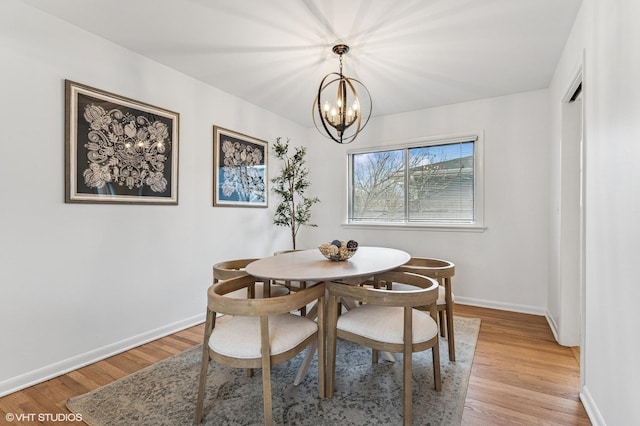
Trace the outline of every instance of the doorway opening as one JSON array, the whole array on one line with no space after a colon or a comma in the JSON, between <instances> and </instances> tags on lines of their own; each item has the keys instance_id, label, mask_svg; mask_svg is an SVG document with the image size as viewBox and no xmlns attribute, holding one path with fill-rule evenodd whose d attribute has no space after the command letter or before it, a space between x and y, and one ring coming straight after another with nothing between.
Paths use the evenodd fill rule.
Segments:
<instances>
[{"instance_id":1,"label":"doorway opening","mask_svg":"<svg viewBox=\"0 0 640 426\"><path fill-rule=\"evenodd\" d=\"M560 164L560 230L559 234L560 250L559 286L558 290L560 311L559 326L559 343L571 347L577 361L581 363L583 324L584 251L584 154L583 121L584 111L583 105L584 91L581 66L570 85L562 102Z\"/></svg>"}]
</instances>

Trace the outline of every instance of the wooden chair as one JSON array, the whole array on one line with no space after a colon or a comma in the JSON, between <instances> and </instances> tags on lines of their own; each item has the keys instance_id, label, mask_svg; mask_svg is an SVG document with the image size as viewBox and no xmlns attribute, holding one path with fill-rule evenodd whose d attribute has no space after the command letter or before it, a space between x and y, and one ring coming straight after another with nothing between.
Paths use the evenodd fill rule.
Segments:
<instances>
[{"instance_id":1,"label":"wooden chair","mask_svg":"<svg viewBox=\"0 0 640 426\"><path fill-rule=\"evenodd\" d=\"M409 262L397 268L396 271L412 272L421 275L436 279L440 283L439 295L437 303L440 331L442 337L447 337L448 343L449 360L455 362L455 340L453 314L455 298L452 291L452 278L455 274L455 263L445 260L430 258L412 257ZM401 284L392 284L392 288L399 290L407 290L407 288Z\"/></svg>"},{"instance_id":2,"label":"wooden chair","mask_svg":"<svg viewBox=\"0 0 640 426\"><path fill-rule=\"evenodd\" d=\"M403 352L403 391L404 425L410 425L412 421L412 353L432 349L434 386L437 391L441 391L441 382L436 303L438 295L438 282L434 279L406 272L386 272L373 276L374 283L380 281L401 283L414 286L412 291L403 291L373 288L366 286L353 286L332 282L326 283L329 295L327 325L327 397L332 398L334 391L337 338L341 338L373 348L375 363L377 360L376 351ZM350 298L364 303L338 316L338 304L340 298ZM419 306L428 306L430 314L413 308Z\"/></svg>"},{"instance_id":3,"label":"wooden chair","mask_svg":"<svg viewBox=\"0 0 640 426\"><path fill-rule=\"evenodd\" d=\"M237 277L247 275L245 270L246 266L257 259L248 258L250 259L237 259L220 262L213 265L213 284ZM226 297L239 298L261 298L265 297L265 289L268 297L283 296L289 294L289 290L285 287L280 285L267 285L263 282L256 282L255 284L245 289L238 290L227 294ZM247 377L253 377L253 369L247 369ZM218 313L217 316L223 315Z\"/></svg>"},{"instance_id":4,"label":"wooden chair","mask_svg":"<svg viewBox=\"0 0 640 426\"><path fill-rule=\"evenodd\" d=\"M325 368L324 304L325 288L324 283L286 296L257 299L233 298L225 297L229 293L255 285L256 277L244 275L214 284L209 289L201 368L196 409L196 423L201 423L203 415L204 395L208 365L211 360L226 366L240 368L262 368L264 411L264 423L272 426L271 366L281 363L292 358L314 342L318 345L318 365L319 397L325 397ZM309 318L289 313L313 301L317 301L320 307L317 323ZM231 317L216 326L216 313L222 313Z\"/></svg>"},{"instance_id":5,"label":"wooden chair","mask_svg":"<svg viewBox=\"0 0 640 426\"><path fill-rule=\"evenodd\" d=\"M220 262L213 265L213 282L214 284L220 281L226 280L240 276L247 275L245 269L248 264L256 260L251 259L237 259ZM228 295L228 297L251 298L261 298L265 296L265 290L267 291L266 297L288 295L289 291L286 287L279 285L266 285L262 282L257 282L255 285L243 291L238 291Z\"/></svg>"}]
</instances>

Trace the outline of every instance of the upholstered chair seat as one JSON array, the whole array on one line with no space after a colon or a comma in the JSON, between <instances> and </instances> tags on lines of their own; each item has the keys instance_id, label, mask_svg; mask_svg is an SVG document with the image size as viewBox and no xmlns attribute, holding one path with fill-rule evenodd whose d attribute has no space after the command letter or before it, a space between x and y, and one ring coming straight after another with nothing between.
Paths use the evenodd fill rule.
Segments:
<instances>
[{"instance_id":1,"label":"upholstered chair seat","mask_svg":"<svg viewBox=\"0 0 640 426\"><path fill-rule=\"evenodd\" d=\"M232 321L222 322L212 332L209 342L209 348L222 355L242 359L259 358L261 354L260 327L260 317L238 317ZM317 324L308 318L289 314L280 314L269 317L270 350L272 355L278 355L303 342L317 332ZM243 336L239 340L238 336Z\"/></svg>"}]
</instances>

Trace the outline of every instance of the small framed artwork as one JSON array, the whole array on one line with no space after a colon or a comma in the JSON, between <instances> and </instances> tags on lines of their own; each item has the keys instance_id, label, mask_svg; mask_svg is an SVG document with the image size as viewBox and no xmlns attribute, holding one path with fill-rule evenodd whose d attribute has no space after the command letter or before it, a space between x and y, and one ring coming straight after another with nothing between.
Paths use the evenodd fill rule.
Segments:
<instances>
[{"instance_id":1,"label":"small framed artwork","mask_svg":"<svg viewBox=\"0 0 640 426\"><path fill-rule=\"evenodd\" d=\"M213 189L214 187L213 206L252 207L268 207L267 185L268 171L268 157L267 142L220 127L213 126L214 158Z\"/></svg>"},{"instance_id":2,"label":"small framed artwork","mask_svg":"<svg viewBox=\"0 0 640 426\"><path fill-rule=\"evenodd\" d=\"M70 203L116 203L139 204L178 204L178 170L179 114L174 112L74 82L65 79L66 181L65 202Z\"/></svg>"}]
</instances>

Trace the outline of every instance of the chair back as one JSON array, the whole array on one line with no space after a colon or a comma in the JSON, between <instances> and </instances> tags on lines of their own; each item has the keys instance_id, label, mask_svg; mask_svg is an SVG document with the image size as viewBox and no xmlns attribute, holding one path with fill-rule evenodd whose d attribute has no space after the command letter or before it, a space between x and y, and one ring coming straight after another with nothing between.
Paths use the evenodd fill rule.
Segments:
<instances>
[{"instance_id":1,"label":"chair back","mask_svg":"<svg viewBox=\"0 0 640 426\"><path fill-rule=\"evenodd\" d=\"M245 269L247 265L258 259L237 259L235 260L230 260L217 263L213 265L213 282L214 284L220 281L226 280L247 274L244 269Z\"/></svg>"},{"instance_id":2,"label":"chair back","mask_svg":"<svg viewBox=\"0 0 640 426\"><path fill-rule=\"evenodd\" d=\"M247 274L216 283L209 288L208 293L208 308L213 312L235 316L260 316L271 315L290 312L308 304L324 296L325 286L321 283L312 287L284 296L272 297L261 299L240 299L225 297L226 294L253 286L256 282L260 282L260 279Z\"/></svg>"},{"instance_id":3,"label":"chair back","mask_svg":"<svg viewBox=\"0 0 640 426\"><path fill-rule=\"evenodd\" d=\"M452 278L455 274L455 264L450 261L440 259L416 257L412 257L409 261L403 265L395 269L397 271L413 272L440 280L446 278Z\"/></svg>"},{"instance_id":4,"label":"chair back","mask_svg":"<svg viewBox=\"0 0 640 426\"><path fill-rule=\"evenodd\" d=\"M392 282L396 282L413 286L418 288L416 290L404 291L397 291L378 288L373 288L365 286L354 286L338 283L328 282L327 285L330 294L334 296L349 298L359 301L376 305L391 306L417 307L435 305L438 295L439 283L433 278L428 277L409 272L395 270L378 274L373 277L374 284L379 288L381 283Z\"/></svg>"}]
</instances>

